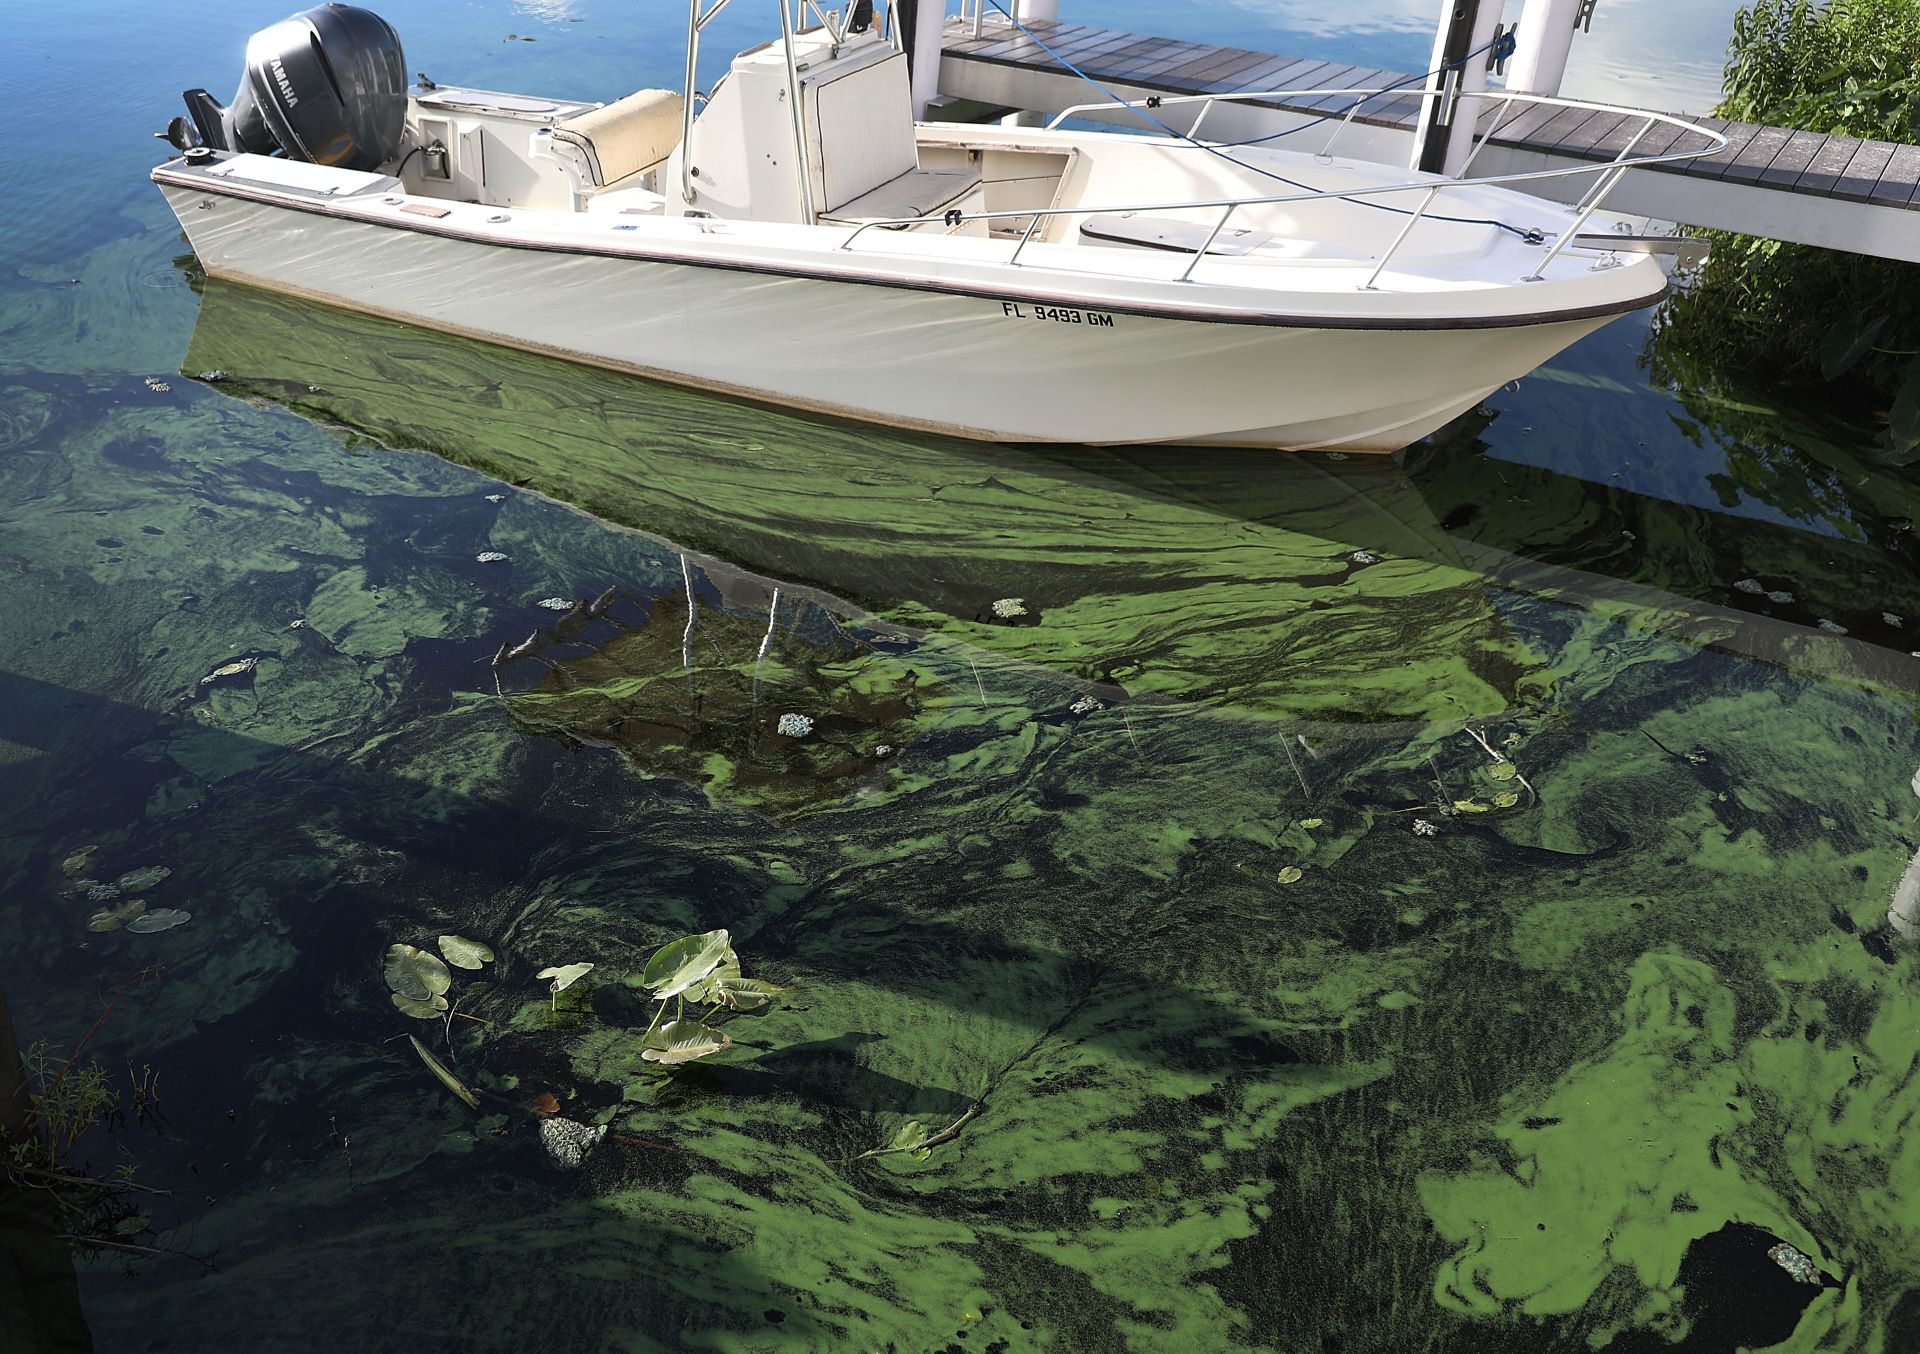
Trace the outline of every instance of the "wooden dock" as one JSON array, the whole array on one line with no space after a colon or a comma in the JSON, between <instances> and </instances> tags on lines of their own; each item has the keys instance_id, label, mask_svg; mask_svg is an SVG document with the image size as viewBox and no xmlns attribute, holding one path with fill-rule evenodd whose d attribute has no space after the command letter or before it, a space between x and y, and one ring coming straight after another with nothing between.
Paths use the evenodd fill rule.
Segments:
<instances>
[{"instance_id":1,"label":"wooden dock","mask_svg":"<svg viewBox=\"0 0 1920 1354\"><path fill-rule=\"evenodd\" d=\"M1710 156L1630 172L1608 202L1617 211L1920 262L1920 147L1705 118L1691 119L1728 136L1728 146ZM1379 87L1414 78L1404 73L1066 23L1028 25L1053 51L1126 98L1286 88L1286 96L1217 106L1204 127L1208 139L1267 134L1348 108L1352 98L1314 95L1313 90ZM950 21L944 39L941 92L978 103L1050 113L1103 98L1031 38L1007 25L987 23L978 38L964 21ZM1630 113L1517 107L1473 165L1475 174L1493 175L1605 162L1617 156L1645 120ZM1363 105L1338 143L1346 153L1407 163L1420 101L1388 96ZM1636 146L1636 153L1661 153L1704 141L1658 125ZM1577 199L1593 185L1589 175L1524 186L1542 196ZM1295 143L1316 151L1336 126L1329 121ZM1490 97L1483 127L1498 105ZM1181 110L1189 122L1198 105Z\"/></svg>"}]
</instances>

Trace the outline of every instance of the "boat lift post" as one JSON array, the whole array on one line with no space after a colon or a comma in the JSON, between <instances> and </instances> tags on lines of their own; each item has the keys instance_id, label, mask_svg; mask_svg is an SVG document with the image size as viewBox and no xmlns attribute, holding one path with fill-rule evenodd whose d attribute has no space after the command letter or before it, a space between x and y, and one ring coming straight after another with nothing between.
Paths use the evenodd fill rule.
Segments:
<instances>
[{"instance_id":1,"label":"boat lift post","mask_svg":"<svg viewBox=\"0 0 1920 1354\"><path fill-rule=\"evenodd\" d=\"M1592 6L1587 0L1525 0L1522 16L1515 28L1517 44L1506 81L1506 88L1548 95L1559 93L1575 31L1591 24Z\"/></svg>"},{"instance_id":2,"label":"boat lift post","mask_svg":"<svg viewBox=\"0 0 1920 1354\"><path fill-rule=\"evenodd\" d=\"M1441 96L1423 101L1410 165L1411 169L1456 176L1470 153L1481 100L1473 96L1486 89L1487 63L1483 51L1492 43L1505 0L1443 0L1442 12L1429 69L1435 72L1427 88L1441 92Z\"/></svg>"}]
</instances>

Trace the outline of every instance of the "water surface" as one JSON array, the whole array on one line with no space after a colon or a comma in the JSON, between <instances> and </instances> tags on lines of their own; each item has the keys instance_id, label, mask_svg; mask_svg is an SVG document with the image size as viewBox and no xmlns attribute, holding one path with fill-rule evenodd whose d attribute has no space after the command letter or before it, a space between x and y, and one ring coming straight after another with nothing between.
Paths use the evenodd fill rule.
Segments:
<instances>
[{"instance_id":1,"label":"water surface","mask_svg":"<svg viewBox=\"0 0 1920 1354\"><path fill-rule=\"evenodd\" d=\"M233 77L239 37L269 15L218 5L193 23L98 5L18 16L25 97L71 96L85 33L91 79L123 82L100 116L9 146L24 209L7 217L0 303L0 764L0 978L20 1040L70 1048L136 971L89 1050L110 1070L159 1068L163 1115L86 1138L77 1161L167 1190L138 1239L168 1255L93 1259L33 1290L36 1314L107 1351L234 1348L1550 1350L1910 1349L1920 1345L1920 989L1887 905L1916 845L1915 484L1877 459L1871 427L1650 381L1645 320L1619 321L1430 441L1388 460L981 447L822 421L565 366L196 279L143 172L179 85ZM388 6L417 65L442 78L596 96L673 77L671 12L423 3ZM639 1058L641 964L672 935L726 926L751 971L790 988L710 1065L669 1076ZM389 1005L382 953L453 931L488 941L500 958L455 989L469 1022L412 1022ZM163 934L96 933L60 862L90 845L102 877L165 865L148 901L194 915ZM572 1172L549 1160L525 1104L614 1131ZM491 1098L470 1112L411 1053L413 1032ZM930 1153L854 1160L915 1122L955 1133ZM597 968L553 1003L538 969L577 960ZM1379 49L1298 23L1292 32L1358 62ZM1767 1252L1785 1241L1812 1259L1818 1283L1797 1283ZM539 604L607 597L584 624ZM1194 12L1236 42L1241 10ZM83 195L61 173L79 151L94 167ZM1383 15L1379 41L1424 44Z\"/></svg>"}]
</instances>

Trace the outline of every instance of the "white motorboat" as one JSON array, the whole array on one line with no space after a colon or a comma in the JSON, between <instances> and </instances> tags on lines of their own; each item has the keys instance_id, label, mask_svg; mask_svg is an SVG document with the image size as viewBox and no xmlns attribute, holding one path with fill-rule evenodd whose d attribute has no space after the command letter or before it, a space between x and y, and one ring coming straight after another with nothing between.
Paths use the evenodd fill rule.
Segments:
<instances>
[{"instance_id":1,"label":"white motorboat","mask_svg":"<svg viewBox=\"0 0 1920 1354\"><path fill-rule=\"evenodd\" d=\"M1394 450L1430 432L1613 317L1656 303L1668 288L1660 260L1622 240L1578 233L1624 169L1674 155L1611 161L1582 207L1565 208L1486 180L1447 179L1324 154L1072 129L915 123L907 54L862 3L841 14L802 0L814 23L801 30L780 0L780 38L740 54L709 95L692 89L700 30L721 5L691 0L686 91L645 90L604 105L419 83L408 86L398 37L369 11L325 4L255 34L239 96L226 109L197 89L169 134L184 153L152 171L207 273L564 358L858 419L995 441Z\"/></svg>"}]
</instances>

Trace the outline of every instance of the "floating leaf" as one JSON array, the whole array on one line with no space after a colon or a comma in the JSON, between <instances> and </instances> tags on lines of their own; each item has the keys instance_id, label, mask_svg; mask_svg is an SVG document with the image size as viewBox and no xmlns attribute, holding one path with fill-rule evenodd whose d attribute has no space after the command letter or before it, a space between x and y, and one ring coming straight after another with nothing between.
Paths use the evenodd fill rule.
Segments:
<instances>
[{"instance_id":1,"label":"floating leaf","mask_svg":"<svg viewBox=\"0 0 1920 1354\"><path fill-rule=\"evenodd\" d=\"M590 962L580 962L559 966L548 967L539 971L535 976L540 979L552 979L552 991L557 993L566 989L596 966Z\"/></svg>"},{"instance_id":2,"label":"floating leaf","mask_svg":"<svg viewBox=\"0 0 1920 1354\"><path fill-rule=\"evenodd\" d=\"M444 996L436 995L427 1000L423 1000L394 991L390 996L393 1005L404 1014L419 1019L437 1019L448 1010L448 1002Z\"/></svg>"},{"instance_id":3,"label":"floating leaf","mask_svg":"<svg viewBox=\"0 0 1920 1354\"><path fill-rule=\"evenodd\" d=\"M1300 820L1300 827L1310 830L1320 828L1323 824L1323 819L1317 817Z\"/></svg>"},{"instance_id":4,"label":"floating leaf","mask_svg":"<svg viewBox=\"0 0 1920 1354\"><path fill-rule=\"evenodd\" d=\"M651 1031L645 1038L642 1051L642 1059L670 1065L685 1063L708 1056L731 1046L732 1041L728 1035L691 1020L675 1020L662 1025Z\"/></svg>"},{"instance_id":5,"label":"floating leaf","mask_svg":"<svg viewBox=\"0 0 1920 1354\"><path fill-rule=\"evenodd\" d=\"M70 854L62 863L62 871L69 878L77 877L92 868L94 855L99 849L97 845L89 845Z\"/></svg>"},{"instance_id":6,"label":"floating leaf","mask_svg":"<svg viewBox=\"0 0 1920 1354\"><path fill-rule=\"evenodd\" d=\"M1299 881L1303 876L1303 872L1298 866L1287 866L1280 870L1276 877L1278 883L1289 884Z\"/></svg>"},{"instance_id":7,"label":"floating leaf","mask_svg":"<svg viewBox=\"0 0 1920 1354\"><path fill-rule=\"evenodd\" d=\"M443 1085L471 1108L479 1110L478 1098L463 1082L422 1044L416 1036L408 1035L409 1040L422 1061Z\"/></svg>"},{"instance_id":8,"label":"floating leaf","mask_svg":"<svg viewBox=\"0 0 1920 1354\"><path fill-rule=\"evenodd\" d=\"M1512 762L1502 762L1493 766L1488 773L1491 779L1498 782L1512 781L1518 773L1517 768Z\"/></svg>"},{"instance_id":9,"label":"floating leaf","mask_svg":"<svg viewBox=\"0 0 1920 1354\"><path fill-rule=\"evenodd\" d=\"M256 669L259 661L257 657L249 657L218 666L199 680L203 686L241 677L251 673Z\"/></svg>"},{"instance_id":10,"label":"floating leaf","mask_svg":"<svg viewBox=\"0 0 1920 1354\"><path fill-rule=\"evenodd\" d=\"M528 1107L533 1113L545 1116L559 1114L560 1105L556 1097L550 1092L543 1092L535 1096L529 1103Z\"/></svg>"},{"instance_id":11,"label":"floating leaf","mask_svg":"<svg viewBox=\"0 0 1920 1354\"><path fill-rule=\"evenodd\" d=\"M116 930L146 912L147 908L145 901L140 899L131 899L113 908L98 911L89 919L88 928L91 932L102 933Z\"/></svg>"},{"instance_id":12,"label":"floating leaf","mask_svg":"<svg viewBox=\"0 0 1920 1354\"><path fill-rule=\"evenodd\" d=\"M1456 813L1485 813L1488 807L1474 800L1469 799L1453 801L1452 807Z\"/></svg>"},{"instance_id":13,"label":"floating leaf","mask_svg":"<svg viewBox=\"0 0 1920 1354\"><path fill-rule=\"evenodd\" d=\"M699 1000L743 1012L757 1011L768 1005L774 997L786 989L766 981L722 973L714 975L701 990Z\"/></svg>"},{"instance_id":14,"label":"floating leaf","mask_svg":"<svg viewBox=\"0 0 1920 1354\"><path fill-rule=\"evenodd\" d=\"M476 970L495 959L494 951L485 944L458 935L440 935L438 939L438 946L447 963L463 969Z\"/></svg>"},{"instance_id":15,"label":"floating leaf","mask_svg":"<svg viewBox=\"0 0 1920 1354\"><path fill-rule=\"evenodd\" d=\"M1502 808L1509 808L1515 806L1519 801L1520 796L1517 792L1505 791L1493 796L1492 802L1495 807Z\"/></svg>"},{"instance_id":16,"label":"floating leaf","mask_svg":"<svg viewBox=\"0 0 1920 1354\"><path fill-rule=\"evenodd\" d=\"M385 980L396 993L424 1001L447 991L451 984L451 976L444 963L436 956L411 945L395 944L388 949L383 969Z\"/></svg>"},{"instance_id":17,"label":"floating leaf","mask_svg":"<svg viewBox=\"0 0 1920 1354\"><path fill-rule=\"evenodd\" d=\"M661 948L648 962L641 976L641 983L657 998L662 999L680 994L703 982L726 962L730 950L728 930L722 928L704 934L682 937Z\"/></svg>"},{"instance_id":18,"label":"floating leaf","mask_svg":"<svg viewBox=\"0 0 1920 1354\"><path fill-rule=\"evenodd\" d=\"M124 892L133 893L145 891L170 876L172 872L168 867L148 866L126 872L115 881L115 885Z\"/></svg>"},{"instance_id":19,"label":"floating leaf","mask_svg":"<svg viewBox=\"0 0 1920 1354\"><path fill-rule=\"evenodd\" d=\"M917 1160L924 1161L930 1159L931 1149L925 1145L930 1135L925 1125L917 1120L910 1120L895 1134L889 1145L889 1150L911 1154Z\"/></svg>"},{"instance_id":20,"label":"floating leaf","mask_svg":"<svg viewBox=\"0 0 1920 1354\"><path fill-rule=\"evenodd\" d=\"M192 913L176 909L154 909L143 914L126 923L126 929L131 932L145 934L161 932L183 925L191 919Z\"/></svg>"}]
</instances>

